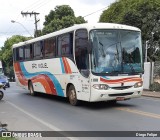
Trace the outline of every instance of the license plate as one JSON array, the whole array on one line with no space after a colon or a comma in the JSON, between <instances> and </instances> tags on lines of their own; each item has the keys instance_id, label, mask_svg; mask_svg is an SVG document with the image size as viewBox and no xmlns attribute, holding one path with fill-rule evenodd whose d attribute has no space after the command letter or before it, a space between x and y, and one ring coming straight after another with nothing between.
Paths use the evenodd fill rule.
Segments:
<instances>
[{"instance_id":1,"label":"license plate","mask_svg":"<svg viewBox=\"0 0 160 140\"><path fill-rule=\"evenodd\" d=\"M117 97L116 100L118 101L122 101L126 99L123 97Z\"/></svg>"}]
</instances>

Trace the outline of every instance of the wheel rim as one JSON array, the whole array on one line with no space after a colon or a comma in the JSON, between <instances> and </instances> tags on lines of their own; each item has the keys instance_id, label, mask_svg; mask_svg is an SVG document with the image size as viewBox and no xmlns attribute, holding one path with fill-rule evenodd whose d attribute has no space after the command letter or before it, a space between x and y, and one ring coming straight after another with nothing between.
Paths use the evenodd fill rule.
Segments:
<instances>
[{"instance_id":1,"label":"wheel rim","mask_svg":"<svg viewBox=\"0 0 160 140\"><path fill-rule=\"evenodd\" d=\"M72 89L70 92L69 97L70 102L72 105L76 104L77 99L76 96L75 90Z\"/></svg>"}]
</instances>

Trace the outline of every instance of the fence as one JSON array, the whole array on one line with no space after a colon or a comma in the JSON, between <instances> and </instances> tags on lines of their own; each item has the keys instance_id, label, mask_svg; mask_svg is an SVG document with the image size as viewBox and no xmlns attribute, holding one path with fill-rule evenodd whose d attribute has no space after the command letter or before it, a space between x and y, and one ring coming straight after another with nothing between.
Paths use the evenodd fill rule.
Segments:
<instances>
[{"instance_id":1,"label":"fence","mask_svg":"<svg viewBox=\"0 0 160 140\"><path fill-rule=\"evenodd\" d=\"M144 72L143 79L144 85L144 89L149 89L151 84L154 84L152 83L156 82L160 83L160 61L156 61L154 62L150 63L152 62L145 62L144 65Z\"/></svg>"},{"instance_id":2,"label":"fence","mask_svg":"<svg viewBox=\"0 0 160 140\"><path fill-rule=\"evenodd\" d=\"M155 61L154 64L154 70L153 77L153 81L156 82L160 83L160 61Z\"/></svg>"}]
</instances>

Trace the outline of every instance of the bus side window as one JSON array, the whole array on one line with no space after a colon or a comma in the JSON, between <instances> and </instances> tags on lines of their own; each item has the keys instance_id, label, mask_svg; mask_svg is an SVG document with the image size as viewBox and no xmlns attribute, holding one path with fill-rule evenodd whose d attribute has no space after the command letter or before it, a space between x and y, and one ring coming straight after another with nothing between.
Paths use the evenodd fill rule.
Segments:
<instances>
[{"instance_id":1,"label":"bus side window","mask_svg":"<svg viewBox=\"0 0 160 140\"><path fill-rule=\"evenodd\" d=\"M15 63L16 59L16 48L14 48L13 51L13 60Z\"/></svg>"},{"instance_id":2,"label":"bus side window","mask_svg":"<svg viewBox=\"0 0 160 140\"><path fill-rule=\"evenodd\" d=\"M82 75L86 76L87 78L89 75L89 56L87 50L87 49L88 33L86 29L79 29L81 30L77 30L75 36L75 58L77 66Z\"/></svg>"},{"instance_id":3,"label":"bus side window","mask_svg":"<svg viewBox=\"0 0 160 140\"><path fill-rule=\"evenodd\" d=\"M20 60L19 59L19 48L15 48L16 50L15 49L16 53L16 61Z\"/></svg>"},{"instance_id":4,"label":"bus side window","mask_svg":"<svg viewBox=\"0 0 160 140\"><path fill-rule=\"evenodd\" d=\"M30 44L30 59L34 58L33 57L33 46L34 45Z\"/></svg>"},{"instance_id":5,"label":"bus side window","mask_svg":"<svg viewBox=\"0 0 160 140\"><path fill-rule=\"evenodd\" d=\"M34 57L35 59L39 59L43 58L43 41L41 41L34 43L34 47L33 45L34 49Z\"/></svg>"},{"instance_id":6,"label":"bus side window","mask_svg":"<svg viewBox=\"0 0 160 140\"><path fill-rule=\"evenodd\" d=\"M30 51L30 45L28 45L24 47L25 59L25 60L29 60L30 58L30 54L31 56Z\"/></svg>"},{"instance_id":7,"label":"bus side window","mask_svg":"<svg viewBox=\"0 0 160 140\"><path fill-rule=\"evenodd\" d=\"M62 35L58 37L58 56L71 56L72 58L73 50L73 33L69 33Z\"/></svg>"},{"instance_id":8,"label":"bus side window","mask_svg":"<svg viewBox=\"0 0 160 140\"><path fill-rule=\"evenodd\" d=\"M24 59L24 51L23 46L19 48L18 49L18 60L20 61Z\"/></svg>"},{"instance_id":9,"label":"bus side window","mask_svg":"<svg viewBox=\"0 0 160 140\"><path fill-rule=\"evenodd\" d=\"M70 50L70 54L73 55L73 33L70 33L69 36L69 42Z\"/></svg>"},{"instance_id":10,"label":"bus side window","mask_svg":"<svg viewBox=\"0 0 160 140\"><path fill-rule=\"evenodd\" d=\"M44 42L44 52L45 58L54 57L55 57L56 53L56 39L54 38L49 38L51 39L46 39Z\"/></svg>"}]
</instances>

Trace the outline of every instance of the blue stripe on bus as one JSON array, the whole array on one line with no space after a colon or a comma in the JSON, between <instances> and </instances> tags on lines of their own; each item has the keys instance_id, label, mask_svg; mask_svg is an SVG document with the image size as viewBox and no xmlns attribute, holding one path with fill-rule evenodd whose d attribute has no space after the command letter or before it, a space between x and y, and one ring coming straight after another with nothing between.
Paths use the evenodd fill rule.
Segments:
<instances>
[{"instance_id":1,"label":"blue stripe on bus","mask_svg":"<svg viewBox=\"0 0 160 140\"><path fill-rule=\"evenodd\" d=\"M49 72L44 71L40 72L30 73L26 71L28 70L26 70L23 62L20 63L20 64L22 72L27 79L29 79L41 74L45 74L46 75L51 79L55 86L57 93L59 96L63 96L64 98L64 94L61 86L59 82L54 75Z\"/></svg>"},{"instance_id":2,"label":"blue stripe on bus","mask_svg":"<svg viewBox=\"0 0 160 140\"><path fill-rule=\"evenodd\" d=\"M60 59L61 66L62 72L63 73L65 73L64 65L61 57Z\"/></svg>"},{"instance_id":3,"label":"blue stripe on bus","mask_svg":"<svg viewBox=\"0 0 160 140\"><path fill-rule=\"evenodd\" d=\"M105 79L109 80L111 79L106 76L100 76Z\"/></svg>"}]
</instances>

